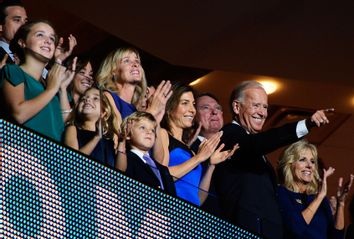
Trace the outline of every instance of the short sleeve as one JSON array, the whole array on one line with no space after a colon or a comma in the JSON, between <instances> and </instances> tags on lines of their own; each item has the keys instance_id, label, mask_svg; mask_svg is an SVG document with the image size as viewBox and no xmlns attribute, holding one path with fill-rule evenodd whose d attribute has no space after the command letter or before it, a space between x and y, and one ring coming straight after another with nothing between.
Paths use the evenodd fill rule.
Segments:
<instances>
[{"instance_id":1,"label":"short sleeve","mask_svg":"<svg viewBox=\"0 0 354 239\"><path fill-rule=\"evenodd\" d=\"M5 79L6 80L14 86L16 86L24 82L25 78L24 77L22 69L17 65L13 64L7 64L1 69L0 78L0 87L2 87L4 83Z\"/></svg>"}]
</instances>

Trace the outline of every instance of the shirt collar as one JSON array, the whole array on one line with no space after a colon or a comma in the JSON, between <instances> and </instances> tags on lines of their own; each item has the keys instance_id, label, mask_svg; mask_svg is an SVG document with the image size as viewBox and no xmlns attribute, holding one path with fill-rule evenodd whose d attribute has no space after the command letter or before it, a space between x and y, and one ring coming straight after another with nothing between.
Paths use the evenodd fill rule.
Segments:
<instances>
[{"instance_id":1,"label":"shirt collar","mask_svg":"<svg viewBox=\"0 0 354 239\"><path fill-rule=\"evenodd\" d=\"M245 130L247 134L250 134L250 132L239 124L235 119L234 121L233 119L232 124L235 124L241 127Z\"/></svg>"},{"instance_id":2,"label":"shirt collar","mask_svg":"<svg viewBox=\"0 0 354 239\"><path fill-rule=\"evenodd\" d=\"M8 43L2 40L0 40L0 47L2 47L11 58L13 60L14 60L13 55L11 51Z\"/></svg>"},{"instance_id":3,"label":"shirt collar","mask_svg":"<svg viewBox=\"0 0 354 239\"><path fill-rule=\"evenodd\" d=\"M142 151L135 148L133 148L129 150L139 156L140 159L145 163L147 162L145 161L147 160L143 159L144 153ZM147 153L148 155L150 154L148 153Z\"/></svg>"}]
</instances>

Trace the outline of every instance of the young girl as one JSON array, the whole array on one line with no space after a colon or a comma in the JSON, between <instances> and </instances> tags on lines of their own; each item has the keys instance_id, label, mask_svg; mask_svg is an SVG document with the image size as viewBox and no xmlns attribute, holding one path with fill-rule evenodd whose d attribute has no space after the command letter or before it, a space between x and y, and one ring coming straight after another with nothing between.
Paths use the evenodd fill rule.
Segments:
<instances>
[{"instance_id":1,"label":"young girl","mask_svg":"<svg viewBox=\"0 0 354 239\"><path fill-rule=\"evenodd\" d=\"M10 44L10 48L13 53L17 55L20 61L20 65L10 64L6 65L2 70L0 80L0 86L2 93L1 99L5 106L5 110L1 113L7 118L43 134L57 141L61 141L62 134L64 130L64 123L62 113L65 109L61 107L58 95L59 89L64 90L62 85L66 85L72 80L73 74L64 67L58 64L54 65L45 82L42 76L43 71L48 62L53 58L56 46L58 41L54 30L50 23L46 21L36 21L27 23L19 28ZM75 60L73 64L73 69L75 69Z\"/></svg>"},{"instance_id":2,"label":"young girl","mask_svg":"<svg viewBox=\"0 0 354 239\"><path fill-rule=\"evenodd\" d=\"M112 167L114 167L115 158L114 143L113 139L115 135L117 136L119 132L118 127L118 123L107 99L97 88L92 87L87 90L79 100L75 110L71 116L69 125L66 129L65 136L65 144L106 164Z\"/></svg>"}]
</instances>

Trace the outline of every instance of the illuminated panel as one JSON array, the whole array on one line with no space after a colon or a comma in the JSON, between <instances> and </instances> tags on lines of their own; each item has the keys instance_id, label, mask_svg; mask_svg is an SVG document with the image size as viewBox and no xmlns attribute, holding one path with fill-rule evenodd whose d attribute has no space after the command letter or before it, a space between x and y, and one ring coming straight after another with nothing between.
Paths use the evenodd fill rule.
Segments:
<instances>
[{"instance_id":1,"label":"illuminated panel","mask_svg":"<svg viewBox=\"0 0 354 239\"><path fill-rule=\"evenodd\" d=\"M0 120L0 148L1 170L0 209L0 237L11 238L156 238L260 238L205 212L185 202L148 187L94 161L6 121Z\"/></svg>"}]
</instances>

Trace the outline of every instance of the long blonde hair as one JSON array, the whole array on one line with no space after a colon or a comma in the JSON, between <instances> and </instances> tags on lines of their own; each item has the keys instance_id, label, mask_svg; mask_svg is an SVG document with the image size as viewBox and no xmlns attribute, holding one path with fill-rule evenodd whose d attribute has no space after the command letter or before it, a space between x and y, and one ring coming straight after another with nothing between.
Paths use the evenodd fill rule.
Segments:
<instances>
[{"instance_id":1,"label":"long blonde hair","mask_svg":"<svg viewBox=\"0 0 354 239\"><path fill-rule=\"evenodd\" d=\"M282 184L288 189L292 191L297 192L297 190L294 186L294 177L293 164L300 159L300 153L306 149L310 150L313 156L315 163L315 168L313 180L308 185L306 192L308 194L312 194L317 193L319 185L318 183L319 179L318 166L318 154L316 146L312 144L305 140L301 140L291 145L284 151L279 160L278 165L278 172L281 184Z\"/></svg>"},{"instance_id":2,"label":"long blonde hair","mask_svg":"<svg viewBox=\"0 0 354 239\"><path fill-rule=\"evenodd\" d=\"M96 80L99 87L105 89L118 93L119 91L115 82L114 76L113 74L119 65L122 58L125 53L135 53L140 60L139 52L134 48L128 47L126 48L120 48L109 53L102 63L97 73ZM147 88L147 83L145 73L141 66L142 72L142 78L140 82L136 85L131 103L136 106L145 96Z\"/></svg>"}]
</instances>

